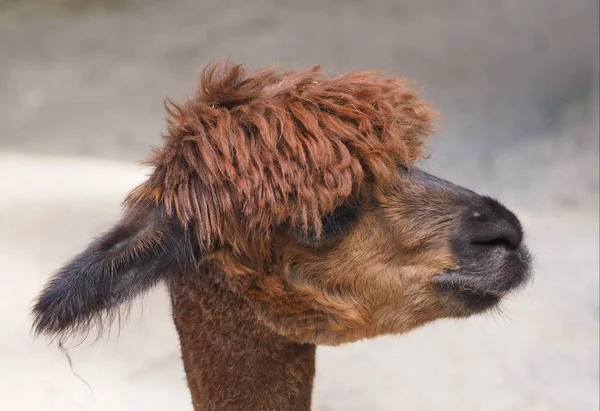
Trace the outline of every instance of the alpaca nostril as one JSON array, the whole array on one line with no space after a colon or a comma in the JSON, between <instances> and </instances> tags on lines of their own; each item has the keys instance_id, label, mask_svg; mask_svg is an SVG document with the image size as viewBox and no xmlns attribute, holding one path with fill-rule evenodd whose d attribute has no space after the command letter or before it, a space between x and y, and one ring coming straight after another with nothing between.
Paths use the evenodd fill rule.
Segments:
<instances>
[{"instance_id":1,"label":"alpaca nostril","mask_svg":"<svg viewBox=\"0 0 600 411\"><path fill-rule=\"evenodd\" d=\"M470 243L473 245L479 245L491 247L496 247L500 246L512 249L517 249L522 241L522 233L520 227L515 225L508 221L504 220L500 220L483 224L475 229L470 236Z\"/></svg>"}]
</instances>

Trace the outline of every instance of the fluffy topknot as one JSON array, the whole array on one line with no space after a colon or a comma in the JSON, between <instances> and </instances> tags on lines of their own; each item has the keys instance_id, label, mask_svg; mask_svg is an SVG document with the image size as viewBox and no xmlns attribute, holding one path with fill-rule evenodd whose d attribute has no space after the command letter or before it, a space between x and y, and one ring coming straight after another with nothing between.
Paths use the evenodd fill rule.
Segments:
<instances>
[{"instance_id":1,"label":"fluffy topknot","mask_svg":"<svg viewBox=\"0 0 600 411\"><path fill-rule=\"evenodd\" d=\"M328 79L317 66L301 71L280 71L265 69L246 76L242 66L229 63L216 63L203 69L196 95L183 104L166 101L168 129L163 147L155 150L149 162L154 168L150 178L129 195L125 204L130 207L150 200L165 207L167 213L175 214L182 224L192 226L202 248L209 249L218 244L242 246L250 239L267 238L274 227L284 223L320 233L322 216L337 207L352 195L361 192L367 184L384 185L396 180L398 163L409 165L420 157L423 140L432 133L433 110L410 89L404 79L385 77L370 71L354 72Z\"/></svg>"}]
</instances>

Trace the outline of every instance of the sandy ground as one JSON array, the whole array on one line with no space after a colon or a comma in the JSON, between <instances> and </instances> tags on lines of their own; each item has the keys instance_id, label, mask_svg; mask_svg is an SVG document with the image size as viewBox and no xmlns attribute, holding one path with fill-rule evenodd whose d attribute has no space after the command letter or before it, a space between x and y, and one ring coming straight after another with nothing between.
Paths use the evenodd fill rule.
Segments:
<instances>
[{"instance_id":1,"label":"sandy ground","mask_svg":"<svg viewBox=\"0 0 600 411\"><path fill-rule=\"evenodd\" d=\"M75 376L64 356L46 341L31 339L28 314L30 303L49 274L118 216L124 195L143 178L147 170L137 165L164 128L161 101L167 94L179 99L191 90L199 66L210 60L227 56L254 67L274 63L300 68L320 61L335 72L356 68L383 68L415 78L418 86L443 111L441 134L430 143L431 157L425 169L501 199L522 218L537 266L534 284L505 303L503 312L458 322L437 322L402 337L388 337L319 351L314 406L317 411L390 410L597 410L599 406L598 201L598 1L518 0L485 3L466 0L449 3L430 0L403 6L388 0L369 4L357 1L255 2L225 1L110 1L108 6L66 8L31 0L0 3L0 275L5 286L0 289L0 410L191 410L164 290L157 290L144 299L120 333L90 346L89 341L71 350L75 369L92 389Z\"/></svg>"}]
</instances>

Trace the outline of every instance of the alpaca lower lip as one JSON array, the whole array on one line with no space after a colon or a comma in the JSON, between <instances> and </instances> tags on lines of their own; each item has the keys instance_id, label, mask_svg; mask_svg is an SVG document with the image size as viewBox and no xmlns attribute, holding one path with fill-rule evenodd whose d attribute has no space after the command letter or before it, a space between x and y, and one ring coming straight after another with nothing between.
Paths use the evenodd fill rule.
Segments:
<instances>
[{"instance_id":1,"label":"alpaca lower lip","mask_svg":"<svg viewBox=\"0 0 600 411\"><path fill-rule=\"evenodd\" d=\"M434 279L434 286L441 296L444 296L449 309L454 313L460 315L469 315L487 310L499 304L504 294L491 292L482 289L476 281L465 280L465 274L457 271L450 271L437 275Z\"/></svg>"}]
</instances>

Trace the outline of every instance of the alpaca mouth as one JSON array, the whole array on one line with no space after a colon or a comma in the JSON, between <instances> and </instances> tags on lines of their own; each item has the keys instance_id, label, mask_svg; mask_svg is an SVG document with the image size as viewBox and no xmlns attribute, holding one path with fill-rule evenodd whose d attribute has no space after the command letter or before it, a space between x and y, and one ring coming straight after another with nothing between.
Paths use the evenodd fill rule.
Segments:
<instances>
[{"instance_id":1,"label":"alpaca mouth","mask_svg":"<svg viewBox=\"0 0 600 411\"><path fill-rule=\"evenodd\" d=\"M527 249L523 246L514 249L509 249L502 247L490 253L484 258L480 258L475 261L463 261L458 270L449 270L434 277L434 285L437 291L443 296L445 301L451 310L459 315L470 315L490 309L499 304L504 296L522 287L530 277L531 258Z\"/></svg>"}]
</instances>

